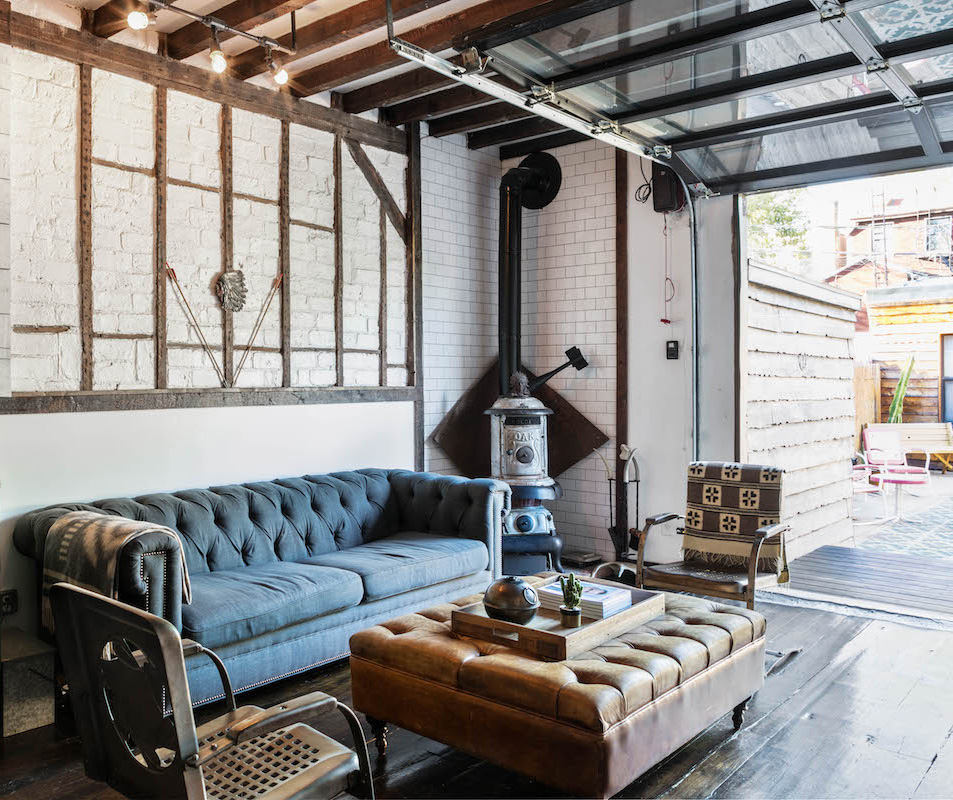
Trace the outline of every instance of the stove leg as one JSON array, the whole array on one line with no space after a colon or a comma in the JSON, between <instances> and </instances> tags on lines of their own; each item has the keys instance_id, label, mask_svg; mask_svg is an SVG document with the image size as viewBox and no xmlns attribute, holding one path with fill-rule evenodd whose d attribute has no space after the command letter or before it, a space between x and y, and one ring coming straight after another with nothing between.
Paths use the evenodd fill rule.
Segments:
<instances>
[{"instance_id":1,"label":"stove leg","mask_svg":"<svg viewBox=\"0 0 953 800\"><path fill-rule=\"evenodd\" d=\"M552 536L552 549L550 553L550 557L552 568L555 572L564 573L564 568L561 561L561 552L563 547L563 543L561 539L558 535L554 534Z\"/></svg>"}]
</instances>

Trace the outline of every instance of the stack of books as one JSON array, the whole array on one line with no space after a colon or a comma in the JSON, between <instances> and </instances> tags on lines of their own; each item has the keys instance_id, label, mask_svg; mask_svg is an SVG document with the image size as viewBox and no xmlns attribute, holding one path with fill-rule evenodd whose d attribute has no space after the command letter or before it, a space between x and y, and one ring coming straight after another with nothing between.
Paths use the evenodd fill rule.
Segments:
<instances>
[{"instance_id":1,"label":"stack of books","mask_svg":"<svg viewBox=\"0 0 953 800\"><path fill-rule=\"evenodd\" d=\"M631 607L632 601L631 592L627 589L609 586L582 580L583 592L580 605L582 616L588 618L603 619ZM563 595L559 581L536 589L542 607L552 610L558 610L563 603Z\"/></svg>"}]
</instances>

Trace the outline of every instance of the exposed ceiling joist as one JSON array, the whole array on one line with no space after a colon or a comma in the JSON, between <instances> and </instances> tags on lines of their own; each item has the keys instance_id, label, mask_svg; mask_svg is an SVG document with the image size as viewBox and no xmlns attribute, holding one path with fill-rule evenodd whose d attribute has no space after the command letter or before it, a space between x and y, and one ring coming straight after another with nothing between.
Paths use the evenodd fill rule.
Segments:
<instances>
[{"instance_id":1,"label":"exposed ceiling joist","mask_svg":"<svg viewBox=\"0 0 953 800\"><path fill-rule=\"evenodd\" d=\"M392 125L398 125L413 121L423 121L466 109L490 105L495 100L479 90L464 86L455 86L445 90L393 106L385 110L384 115L386 121Z\"/></svg>"},{"instance_id":2,"label":"exposed ceiling joist","mask_svg":"<svg viewBox=\"0 0 953 800\"><path fill-rule=\"evenodd\" d=\"M342 94L342 108L350 113L358 113L403 102L455 85L452 79L426 69L414 69L391 78Z\"/></svg>"},{"instance_id":3,"label":"exposed ceiling joist","mask_svg":"<svg viewBox=\"0 0 953 800\"><path fill-rule=\"evenodd\" d=\"M312 55L379 28L385 24L385 5L379 0L363 0L363 1L301 27L297 31L297 59ZM266 71L267 67L263 62L260 51L253 49L231 58L231 72L237 77L248 79ZM449 0L393 0L394 18L399 20L441 4ZM292 37L290 33L277 38L279 42L290 47Z\"/></svg>"},{"instance_id":4,"label":"exposed ceiling joist","mask_svg":"<svg viewBox=\"0 0 953 800\"><path fill-rule=\"evenodd\" d=\"M394 52L389 43L385 40L299 73L293 77L296 92L301 95L310 95L335 88L407 62ZM546 4L541 0L489 0L478 5L466 8L449 17L443 18L411 30L401 35L405 40L430 51L437 52L450 48L454 37L461 29L468 30L497 20L502 16L507 16L520 12L530 13ZM382 14L385 3L375 0Z\"/></svg>"},{"instance_id":5,"label":"exposed ceiling joist","mask_svg":"<svg viewBox=\"0 0 953 800\"><path fill-rule=\"evenodd\" d=\"M460 133L465 133L491 127L502 123L519 119L526 119L534 116L531 111L505 102L496 102L491 105L463 112L433 120L429 123L429 132L431 136L440 137Z\"/></svg>"},{"instance_id":6,"label":"exposed ceiling joist","mask_svg":"<svg viewBox=\"0 0 953 800\"><path fill-rule=\"evenodd\" d=\"M498 126L467 134L468 144L469 149L479 149L492 146L504 145L548 135L564 130L559 124L545 119L535 118Z\"/></svg>"},{"instance_id":7,"label":"exposed ceiling joist","mask_svg":"<svg viewBox=\"0 0 953 800\"><path fill-rule=\"evenodd\" d=\"M127 28L127 16L134 7L132 0L109 0L105 4L96 9L92 14L88 28L89 32L96 36L107 38Z\"/></svg>"},{"instance_id":8,"label":"exposed ceiling joist","mask_svg":"<svg viewBox=\"0 0 953 800\"><path fill-rule=\"evenodd\" d=\"M520 157L533 153L547 150L587 140L589 137L574 131L565 131L548 136L503 146L500 150L500 156L501 160Z\"/></svg>"},{"instance_id":9,"label":"exposed ceiling joist","mask_svg":"<svg viewBox=\"0 0 953 800\"><path fill-rule=\"evenodd\" d=\"M212 12L213 16L238 29L248 31L258 26L302 8L313 0L234 0L236 1ZM209 29L205 24L196 21L187 24L181 28L167 35L167 51L170 58L183 59L196 54L208 48L210 39ZM223 30L219 35L220 41L225 41L234 35Z\"/></svg>"}]
</instances>

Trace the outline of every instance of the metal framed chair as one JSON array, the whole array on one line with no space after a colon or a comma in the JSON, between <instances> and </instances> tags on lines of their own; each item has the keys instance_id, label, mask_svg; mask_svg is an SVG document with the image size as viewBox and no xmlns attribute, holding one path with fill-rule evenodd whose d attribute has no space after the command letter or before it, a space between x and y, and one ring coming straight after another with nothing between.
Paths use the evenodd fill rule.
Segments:
<instances>
[{"instance_id":1,"label":"metal framed chair","mask_svg":"<svg viewBox=\"0 0 953 800\"><path fill-rule=\"evenodd\" d=\"M688 469L687 514L668 513L648 517L642 531L631 530L632 539L637 539L636 587L681 591L728 599L744 599L748 608L754 609L755 589L781 584L789 580L784 537L790 526L781 522L782 470L774 467L726 462L693 462ZM685 525L681 528L683 561L647 566L644 562L647 539L654 526L676 519L685 519Z\"/></svg>"},{"instance_id":2,"label":"metal framed chair","mask_svg":"<svg viewBox=\"0 0 953 800\"><path fill-rule=\"evenodd\" d=\"M353 789L374 798L369 758L361 724L352 710L324 692L313 692L268 709L251 706L237 707L225 665L215 654L198 643L182 639L171 622L74 585L59 583L50 590L57 640L64 668L88 777L105 781L128 797L206 800L333 798ZM209 656L220 673L229 711L196 729L186 675L185 656L198 653ZM356 752L301 722L331 708L343 714L353 736Z\"/></svg>"}]
</instances>

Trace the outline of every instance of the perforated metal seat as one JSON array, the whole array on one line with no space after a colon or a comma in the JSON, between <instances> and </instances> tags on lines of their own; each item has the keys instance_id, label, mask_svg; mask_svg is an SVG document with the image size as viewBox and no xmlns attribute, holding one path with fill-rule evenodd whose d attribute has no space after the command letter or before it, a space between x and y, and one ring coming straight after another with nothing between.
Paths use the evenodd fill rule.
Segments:
<instances>
[{"instance_id":1,"label":"perforated metal seat","mask_svg":"<svg viewBox=\"0 0 953 800\"><path fill-rule=\"evenodd\" d=\"M133 607L62 582L52 588L51 597L58 642L81 740L87 776L105 781L124 794L139 798L182 798L186 800L295 800L336 798L351 789L375 797L363 729L353 711L324 692L314 692L267 709L251 706L237 708L228 674L220 658L200 644L182 640L172 623ZM196 730L185 672L185 652L205 654L213 660L222 679L229 711ZM300 722L332 707L344 715L354 739L356 752Z\"/></svg>"}]
</instances>

